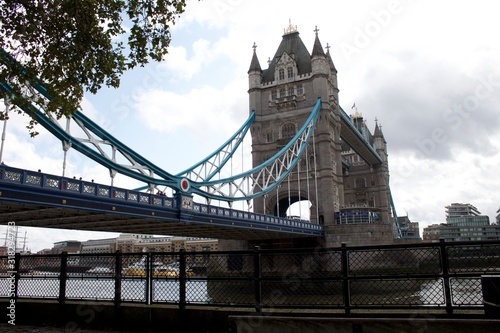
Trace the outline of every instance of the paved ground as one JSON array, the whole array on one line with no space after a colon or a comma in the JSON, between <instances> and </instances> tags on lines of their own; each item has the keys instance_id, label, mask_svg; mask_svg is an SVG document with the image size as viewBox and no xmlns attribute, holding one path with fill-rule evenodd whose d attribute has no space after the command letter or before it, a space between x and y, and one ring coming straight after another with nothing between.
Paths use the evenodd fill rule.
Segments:
<instances>
[{"instance_id":1,"label":"paved ground","mask_svg":"<svg viewBox=\"0 0 500 333\"><path fill-rule=\"evenodd\" d=\"M82 329L78 327L68 327L46 326L42 326L16 325L15 326L5 323L0 323L0 332L5 333L106 333L117 332L112 330L102 330L86 329ZM126 333L122 331L121 333Z\"/></svg>"}]
</instances>

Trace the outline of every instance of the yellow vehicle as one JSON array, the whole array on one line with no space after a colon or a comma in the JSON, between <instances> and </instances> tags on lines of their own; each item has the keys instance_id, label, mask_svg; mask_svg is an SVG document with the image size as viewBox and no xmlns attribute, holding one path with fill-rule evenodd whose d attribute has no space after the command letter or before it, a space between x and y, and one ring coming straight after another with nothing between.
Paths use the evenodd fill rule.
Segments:
<instances>
[{"instance_id":1,"label":"yellow vehicle","mask_svg":"<svg viewBox=\"0 0 500 333\"><path fill-rule=\"evenodd\" d=\"M137 276L144 277L146 276L146 272L144 268L134 267L124 267L122 271L123 275L130 276Z\"/></svg>"},{"instance_id":2,"label":"yellow vehicle","mask_svg":"<svg viewBox=\"0 0 500 333\"><path fill-rule=\"evenodd\" d=\"M168 277L175 278L179 277L179 270L177 266L171 265L166 265L162 263L153 263L153 277ZM123 268L122 272L125 276L144 277L146 276L146 270L144 262L138 262ZM194 272L190 269L186 269L186 276L189 277L194 276Z\"/></svg>"},{"instance_id":3,"label":"yellow vehicle","mask_svg":"<svg viewBox=\"0 0 500 333\"><path fill-rule=\"evenodd\" d=\"M156 277L175 277L173 278L179 277L179 271L174 268L173 268L166 266L164 267L159 267L154 269L153 276Z\"/></svg>"}]
</instances>

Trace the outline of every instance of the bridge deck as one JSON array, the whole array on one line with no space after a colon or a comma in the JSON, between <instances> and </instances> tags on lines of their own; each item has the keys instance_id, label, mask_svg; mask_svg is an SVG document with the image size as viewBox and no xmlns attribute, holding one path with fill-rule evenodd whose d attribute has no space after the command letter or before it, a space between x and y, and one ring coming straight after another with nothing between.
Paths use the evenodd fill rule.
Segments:
<instances>
[{"instance_id":1,"label":"bridge deck","mask_svg":"<svg viewBox=\"0 0 500 333\"><path fill-rule=\"evenodd\" d=\"M146 234L173 235L225 239L243 239L252 240L323 236L323 227L304 221L298 221L231 209L194 203L190 209L179 208L175 198L134 191L36 172L1 166L0 171L0 223L5 224L14 220L17 226L22 226Z\"/></svg>"}]
</instances>

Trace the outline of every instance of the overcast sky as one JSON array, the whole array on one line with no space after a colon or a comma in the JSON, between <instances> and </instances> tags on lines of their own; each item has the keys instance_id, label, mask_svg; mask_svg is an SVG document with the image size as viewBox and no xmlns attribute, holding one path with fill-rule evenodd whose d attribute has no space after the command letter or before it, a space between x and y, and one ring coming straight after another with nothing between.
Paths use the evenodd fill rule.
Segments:
<instances>
[{"instance_id":1,"label":"overcast sky","mask_svg":"<svg viewBox=\"0 0 500 333\"><path fill-rule=\"evenodd\" d=\"M305 45L312 50L316 25L323 48L328 45L338 73L339 97L342 107L348 112L354 102L372 130L377 117L388 145L391 190L399 216L408 214L411 221L420 222L421 227L445 221L445 206L453 202L472 203L494 223L499 204L500 172L500 56L498 8L494 1L315 1L270 1L206 0L187 2L187 9L172 32L172 42L165 62L152 64L125 74L119 89L103 89L96 95L87 95L83 104L84 113L139 153L171 173L176 173L200 160L224 142L238 129L248 116L248 71L255 41L261 66L266 69L268 58L273 56L290 21L298 30ZM62 175L62 145L42 128L38 137L31 139L24 127L28 121L27 116L14 116L8 122L3 160L8 165ZM27 246L35 251L52 246L53 242L69 239L84 240L118 235L113 234L22 228L21 234L27 233ZM82 157L75 151L69 151L66 175L110 184L108 170ZM116 186L135 188L139 184L119 175L115 181Z\"/></svg>"}]
</instances>

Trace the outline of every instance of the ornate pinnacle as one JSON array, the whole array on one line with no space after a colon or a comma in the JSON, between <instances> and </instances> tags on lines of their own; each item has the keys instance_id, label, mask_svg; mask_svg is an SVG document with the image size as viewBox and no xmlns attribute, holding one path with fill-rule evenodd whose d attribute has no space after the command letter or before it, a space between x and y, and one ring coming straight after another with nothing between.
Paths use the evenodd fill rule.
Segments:
<instances>
[{"instance_id":1,"label":"ornate pinnacle","mask_svg":"<svg viewBox=\"0 0 500 333\"><path fill-rule=\"evenodd\" d=\"M291 21L291 19L289 19L289 24L288 28L284 29L284 33L285 35L287 34L291 34L297 32L297 26L292 26Z\"/></svg>"}]
</instances>

